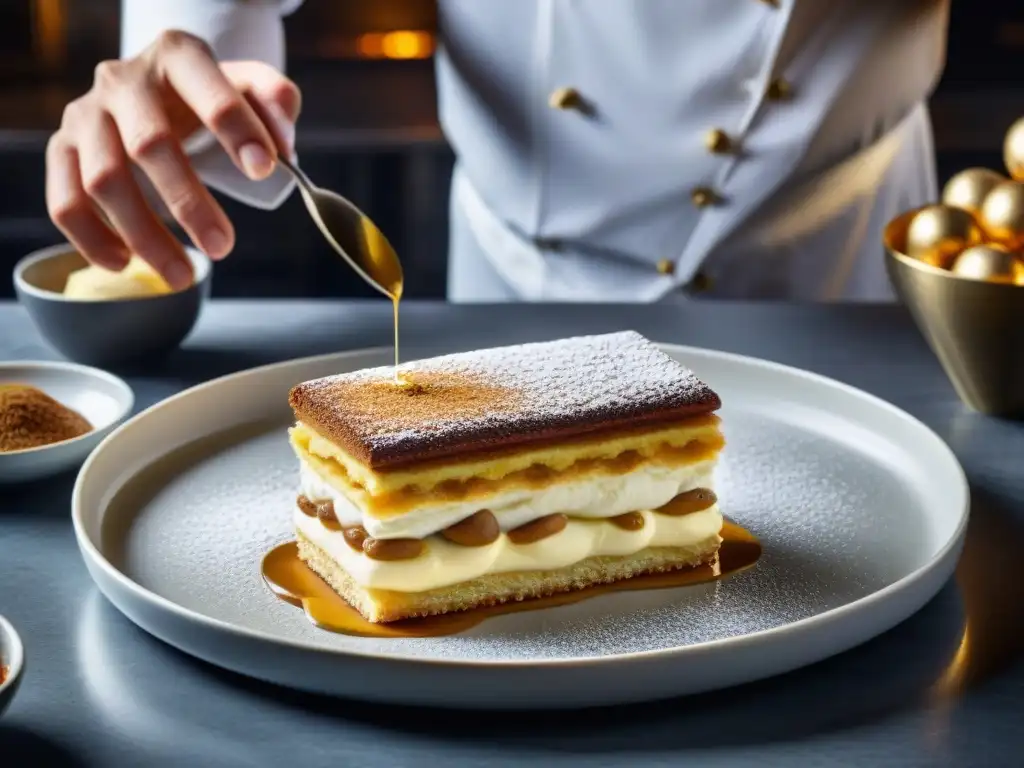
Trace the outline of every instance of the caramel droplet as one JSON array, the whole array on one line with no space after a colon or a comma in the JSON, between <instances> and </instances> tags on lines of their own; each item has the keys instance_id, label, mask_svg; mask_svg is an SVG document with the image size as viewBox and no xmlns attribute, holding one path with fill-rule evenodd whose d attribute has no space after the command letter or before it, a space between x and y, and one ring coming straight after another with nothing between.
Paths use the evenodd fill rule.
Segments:
<instances>
[{"instance_id":1,"label":"caramel droplet","mask_svg":"<svg viewBox=\"0 0 1024 768\"><path fill-rule=\"evenodd\" d=\"M343 529L343 535L347 544L354 550L358 552L362 552L365 541L368 535L366 530L359 525Z\"/></svg>"},{"instance_id":2,"label":"caramel droplet","mask_svg":"<svg viewBox=\"0 0 1024 768\"><path fill-rule=\"evenodd\" d=\"M316 505L316 515L323 524L333 523L337 525L338 521L332 500L318 502Z\"/></svg>"},{"instance_id":3,"label":"caramel droplet","mask_svg":"<svg viewBox=\"0 0 1024 768\"><path fill-rule=\"evenodd\" d=\"M367 557L380 561L391 561L413 559L419 556L423 551L425 547L423 540L406 538L402 539L382 539L366 538L362 544L362 550Z\"/></svg>"},{"instance_id":4,"label":"caramel droplet","mask_svg":"<svg viewBox=\"0 0 1024 768\"><path fill-rule=\"evenodd\" d=\"M536 542L558 533L565 529L569 518L563 514L554 514L543 517L514 529L508 532L509 540L516 544L528 544Z\"/></svg>"},{"instance_id":5,"label":"caramel droplet","mask_svg":"<svg viewBox=\"0 0 1024 768\"><path fill-rule=\"evenodd\" d=\"M317 505L301 494L297 499L297 505L300 511L306 515L314 518L318 516Z\"/></svg>"},{"instance_id":6,"label":"caramel droplet","mask_svg":"<svg viewBox=\"0 0 1024 768\"><path fill-rule=\"evenodd\" d=\"M359 525L354 525L349 528L345 528L341 531L341 535L345 538L345 543L357 552L362 552L362 545L367 539L367 529Z\"/></svg>"},{"instance_id":7,"label":"caramel droplet","mask_svg":"<svg viewBox=\"0 0 1024 768\"><path fill-rule=\"evenodd\" d=\"M421 383L414 380L409 372L400 372L396 374L395 385L399 390L408 395L419 395L426 392L426 387Z\"/></svg>"},{"instance_id":8,"label":"caramel droplet","mask_svg":"<svg viewBox=\"0 0 1024 768\"><path fill-rule=\"evenodd\" d=\"M609 522L624 530L633 531L637 531L643 528L645 524L644 516L638 512L631 512L609 518Z\"/></svg>"},{"instance_id":9,"label":"caramel droplet","mask_svg":"<svg viewBox=\"0 0 1024 768\"><path fill-rule=\"evenodd\" d=\"M658 513L674 516L681 516L705 510L717 503L717 496L712 490L704 488L697 488L678 495L667 504L657 510Z\"/></svg>"},{"instance_id":10,"label":"caramel droplet","mask_svg":"<svg viewBox=\"0 0 1024 768\"><path fill-rule=\"evenodd\" d=\"M442 536L453 543L463 546L472 547L484 546L495 542L500 534L500 528L497 520L493 513L485 509L443 530Z\"/></svg>"}]
</instances>

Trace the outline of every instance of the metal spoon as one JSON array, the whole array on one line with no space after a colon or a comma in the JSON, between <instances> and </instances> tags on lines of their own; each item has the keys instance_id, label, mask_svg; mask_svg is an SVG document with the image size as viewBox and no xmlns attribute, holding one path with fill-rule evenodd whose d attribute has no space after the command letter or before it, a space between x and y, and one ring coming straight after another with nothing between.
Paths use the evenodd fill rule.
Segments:
<instances>
[{"instance_id":1,"label":"metal spoon","mask_svg":"<svg viewBox=\"0 0 1024 768\"><path fill-rule=\"evenodd\" d=\"M378 227L350 201L334 192L316 186L300 168L284 156L279 154L278 160L296 179L304 202L315 223L330 244L366 282L396 303L402 297L404 283L402 266L393 248Z\"/></svg>"}]
</instances>

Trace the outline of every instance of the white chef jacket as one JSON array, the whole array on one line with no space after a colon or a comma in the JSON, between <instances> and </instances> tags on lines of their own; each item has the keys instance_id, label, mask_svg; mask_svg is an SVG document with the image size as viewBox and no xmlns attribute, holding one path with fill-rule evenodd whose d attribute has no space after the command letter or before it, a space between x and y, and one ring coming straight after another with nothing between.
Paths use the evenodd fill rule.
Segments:
<instances>
[{"instance_id":1,"label":"white chef jacket","mask_svg":"<svg viewBox=\"0 0 1024 768\"><path fill-rule=\"evenodd\" d=\"M453 184L450 298L461 300L649 302L699 293L732 298L782 298L798 300L888 300L892 294L885 275L880 242L882 225L897 213L936 198L934 155L925 102L944 64L947 0L439 0L440 44L436 59L441 123L458 159ZM209 41L220 58L257 58L283 66L282 18L303 0L124 0L122 54L133 55L167 27L188 30ZM281 173L257 185L245 180L214 145L194 144L198 172L208 185L255 205L274 207L292 190L291 180Z\"/></svg>"}]
</instances>

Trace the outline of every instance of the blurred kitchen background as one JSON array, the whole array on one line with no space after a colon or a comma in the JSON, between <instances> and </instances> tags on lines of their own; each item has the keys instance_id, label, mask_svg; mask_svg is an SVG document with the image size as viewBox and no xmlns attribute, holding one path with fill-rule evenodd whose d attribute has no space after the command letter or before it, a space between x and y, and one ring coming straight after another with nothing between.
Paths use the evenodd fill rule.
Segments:
<instances>
[{"instance_id":1,"label":"blurred kitchen background","mask_svg":"<svg viewBox=\"0 0 1024 768\"><path fill-rule=\"evenodd\" d=\"M303 163L318 183L343 193L365 209L391 239L406 267L407 296L440 298L444 296L448 181L453 158L438 128L431 57L435 43L436 10L433 0L310 1L287 20L288 70L304 91L304 111L297 140ZM0 0L0 263L0 273L9 274L15 260L27 252L55 242L61 237L46 218L43 189L43 154L48 135L58 125L64 104L88 89L96 62L119 54L119 0ZM1024 112L1024 4L990 0L952 3L947 67L931 103L941 183L959 169L972 165L1001 167L1001 141L1007 127ZM220 297L291 297L366 296L369 292L330 252L295 196L278 212L257 212L227 200L223 201L238 230L238 250L217 269L213 292ZM11 285L0 282L0 299L13 296Z\"/></svg>"}]
</instances>

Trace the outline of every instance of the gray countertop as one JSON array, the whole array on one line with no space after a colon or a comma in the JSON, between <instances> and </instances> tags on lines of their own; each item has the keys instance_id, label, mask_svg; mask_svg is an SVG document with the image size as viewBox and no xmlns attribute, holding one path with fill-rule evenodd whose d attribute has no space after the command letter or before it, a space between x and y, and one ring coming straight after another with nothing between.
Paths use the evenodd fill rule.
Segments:
<instances>
[{"instance_id":1,"label":"gray countertop","mask_svg":"<svg viewBox=\"0 0 1024 768\"><path fill-rule=\"evenodd\" d=\"M754 355L822 373L881 396L931 425L954 449L972 481L972 521L957 577L920 613L885 635L846 654L783 677L699 697L628 708L538 715L432 712L314 698L256 683L193 660L141 632L103 599L90 581L76 548L69 519L70 476L25 487L0 487L0 610L19 628L27 647L27 672L20 692L0 724L1 765L130 766L372 766L376 768L429 765L651 766L700 765L830 766L1019 765L1024 705L1024 666L1019 661L1024 625L1024 425L988 419L965 410L903 310L896 307L830 307L695 303L685 307L449 307L439 304L411 304L402 315L407 356L632 327L652 338ZM141 408L200 381L247 367L299 356L390 343L390 307L382 303L214 303L185 347L157 369L127 374ZM0 360L52 358L19 308L0 302ZM949 659L950 640L965 633L968 641Z\"/></svg>"}]
</instances>

